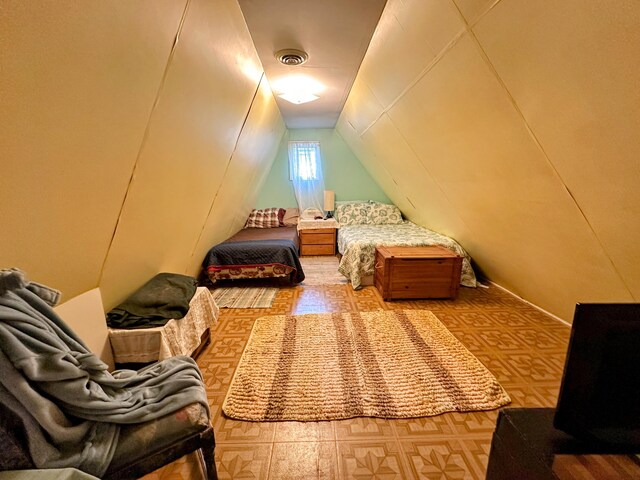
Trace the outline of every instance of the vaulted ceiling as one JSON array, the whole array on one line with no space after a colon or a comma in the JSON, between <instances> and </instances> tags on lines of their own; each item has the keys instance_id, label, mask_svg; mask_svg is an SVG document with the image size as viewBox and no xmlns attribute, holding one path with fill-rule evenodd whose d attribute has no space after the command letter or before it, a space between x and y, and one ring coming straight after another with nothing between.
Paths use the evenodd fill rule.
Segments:
<instances>
[{"instance_id":1,"label":"vaulted ceiling","mask_svg":"<svg viewBox=\"0 0 640 480\"><path fill-rule=\"evenodd\" d=\"M456 238L470 253L480 274L568 321L577 301L637 301L640 297L640 141L640 3L636 0L404 0L292 1L282 15L279 0L196 0L117 2L31 2L5 0L0 17L0 97L0 143L2 147L0 267L21 266L34 279L62 289L66 297L100 286L108 309L160 270L196 274L207 248L241 228L270 169L286 128L333 125L377 183L410 220ZM281 48L300 48L309 52L309 62L301 67L329 85L338 69L345 74L339 86L309 104L287 105L269 89L277 74L273 52ZM342 48L355 47L346 60L331 64ZM260 39L258 24L279 29ZM274 13L250 13L259 5ZM327 107L330 93L337 103Z\"/></svg>"},{"instance_id":2,"label":"vaulted ceiling","mask_svg":"<svg viewBox=\"0 0 640 480\"><path fill-rule=\"evenodd\" d=\"M320 1L282 0L238 0L267 78L275 95L278 106L288 128L333 128L341 112L381 14L387 0L324 0ZM279 83L285 78L294 75L302 75L310 77L321 84L321 91L317 92L318 99L313 102L297 105L278 97L280 92ZM297 66L284 65L276 60L275 53L283 49L298 49L308 54L308 59L304 64Z\"/></svg>"}]
</instances>

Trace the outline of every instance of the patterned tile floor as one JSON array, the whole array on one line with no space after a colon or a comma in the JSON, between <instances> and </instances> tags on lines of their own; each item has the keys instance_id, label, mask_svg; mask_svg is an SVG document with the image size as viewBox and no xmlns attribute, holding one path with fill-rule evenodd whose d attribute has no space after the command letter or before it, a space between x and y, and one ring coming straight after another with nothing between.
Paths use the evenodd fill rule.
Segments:
<instances>
[{"instance_id":1,"label":"patterned tile floor","mask_svg":"<svg viewBox=\"0 0 640 480\"><path fill-rule=\"evenodd\" d=\"M231 420L221 414L221 405L255 319L263 315L364 311L376 309L427 309L433 311L455 336L491 370L512 397L512 407L555 407L570 331L568 327L495 287L474 289L462 288L456 300L383 301L374 286L355 291L348 285L314 285L281 288L270 309L224 309L212 334L213 342L200 357L198 363L203 373L212 410L216 441L216 460L219 477L223 479L243 478L268 479L484 479L497 411L443 414L436 417L392 420L365 418L338 421L306 423L290 422L258 423ZM196 455L189 455L145 477L146 480L181 480L202 478Z\"/></svg>"}]
</instances>

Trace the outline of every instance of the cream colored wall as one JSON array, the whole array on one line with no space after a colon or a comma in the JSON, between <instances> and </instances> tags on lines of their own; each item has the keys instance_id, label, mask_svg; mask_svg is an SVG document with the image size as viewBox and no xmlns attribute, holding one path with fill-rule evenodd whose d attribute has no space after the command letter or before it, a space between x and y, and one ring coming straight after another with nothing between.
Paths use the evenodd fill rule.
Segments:
<instances>
[{"instance_id":1,"label":"cream colored wall","mask_svg":"<svg viewBox=\"0 0 640 480\"><path fill-rule=\"evenodd\" d=\"M0 142L3 157L0 184L3 234L0 238L0 267L20 266L34 280L62 289L65 300L99 286L108 310L160 270L197 275L201 255L249 214L260 179L268 172L285 127L266 83L259 61L236 0L208 0L113 2L27 2L2 0L0 18L1 67L0 86Z\"/></svg>"},{"instance_id":2,"label":"cream colored wall","mask_svg":"<svg viewBox=\"0 0 640 480\"><path fill-rule=\"evenodd\" d=\"M338 124L338 130L384 190L410 219L455 237L467 249L488 278L568 321L577 301L634 301L640 297L640 196L636 185L640 174L640 88L640 4L634 0L605 2L578 0L529 2L525 0L389 0Z\"/></svg>"},{"instance_id":3,"label":"cream colored wall","mask_svg":"<svg viewBox=\"0 0 640 480\"><path fill-rule=\"evenodd\" d=\"M257 93L251 110L237 144L227 165L223 180L216 190L207 220L203 227L191 260L190 271L198 271L204 257L211 246L224 240L241 229L244 225L271 166L264 168L262 158L274 159L281 139L286 130L279 111L265 77L264 77Z\"/></svg>"},{"instance_id":4,"label":"cream colored wall","mask_svg":"<svg viewBox=\"0 0 640 480\"><path fill-rule=\"evenodd\" d=\"M229 219L215 214L209 219L214 198L245 218L250 209L242 207L246 196L252 194L246 187L227 191L224 197L216 194L235 169L272 163L273 155L269 157L273 129L284 128L279 116L270 115L266 122L258 115L247 131L244 121L253 107L264 111L264 95L257 95L261 74L261 67L236 1L218 2L198 0L191 2L155 108L151 116L146 137L143 142L112 245L108 254L100 284L106 306L114 305L130 293L130 287L121 283L123 276L131 283L140 285L159 270L197 275L198 270L192 257L199 241L209 246L222 239L220 233L229 227ZM251 154L234 157L234 150L244 136L261 138L251 145ZM201 236L204 227L213 222L218 229Z\"/></svg>"},{"instance_id":5,"label":"cream colored wall","mask_svg":"<svg viewBox=\"0 0 640 480\"><path fill-rule=\"evenodd\" d=\"M122 202L185 5L178 2L89 2L80 8L76 2L30 2L2 0L0 19L0 99L0 143L2 170L0 189L3 233L0 237L0 266L20 266L32 279L61 289L67 299L96 287Z\"/></svg>"}]
</instances>

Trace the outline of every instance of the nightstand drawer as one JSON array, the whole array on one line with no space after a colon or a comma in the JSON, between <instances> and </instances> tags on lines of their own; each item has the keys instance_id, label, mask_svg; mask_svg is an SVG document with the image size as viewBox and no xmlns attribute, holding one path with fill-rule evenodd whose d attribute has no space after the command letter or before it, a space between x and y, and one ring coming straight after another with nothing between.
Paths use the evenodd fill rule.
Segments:
<instances>
[{"instance_id":1,"label":"nightstand drawer","mask_svg":"<svg viewBox=\"0 0 640 480\"><path fill-rule=\"evenodd\" d=\"M305 229L300 231L300 234L304 236L318 234L332 234L336 231L335 230L334 228L319 228L315 229Z\"/></svg>"},{"instance_id":2,"label":"nightstand drawer","mask_svg":"<svg viewBox=\"0 0 640 480\"><path fill-rule=\"evenodd\" d=\"M335 235L332 233L323 233L319 234L303 235L301 240L303 245L332 245L335 241Z\"/></svg>"},{"instance_id":3,"label":"nightstand drawer","mask_svg":"<svg viewBox=\"0 0 640 480\"><path fill-rule=\"evenodd\" d=\"M316 255L335 255L334 244L328 245L305 245L304 243L301 247L301 255L307 255L311 256Z\"/></svg>"},{"instance_id":4,"label":"nightstand drawer","mask_svg":"<svg viewBox=\"0 0 640 480\"><path fill-rule=\"evenodd\" d=\"M336 228L316 228L312 229L304 229L299 231L300 247L301 255L335 255L336 235Z\"/></svg>"}]
</instances>

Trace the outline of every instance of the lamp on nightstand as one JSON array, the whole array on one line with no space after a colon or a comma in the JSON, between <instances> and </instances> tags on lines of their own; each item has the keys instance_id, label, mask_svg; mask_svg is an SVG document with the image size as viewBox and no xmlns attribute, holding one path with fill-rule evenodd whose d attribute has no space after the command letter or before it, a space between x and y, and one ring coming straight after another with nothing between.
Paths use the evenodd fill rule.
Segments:
<instances>
[{"instance_id":1,"label":"lamp on nightstand","mask_svg":"<svg viewBox=\"0 0 640 480\"><path fill-rule=\"evenodd\" d=\"M333 212L335 208L335 196L334 191L328 190L324 190L324 209L326 212L325 219L332 218L333 216Z\"/></svg>"}]
</instances>

